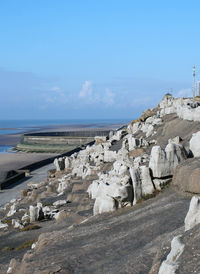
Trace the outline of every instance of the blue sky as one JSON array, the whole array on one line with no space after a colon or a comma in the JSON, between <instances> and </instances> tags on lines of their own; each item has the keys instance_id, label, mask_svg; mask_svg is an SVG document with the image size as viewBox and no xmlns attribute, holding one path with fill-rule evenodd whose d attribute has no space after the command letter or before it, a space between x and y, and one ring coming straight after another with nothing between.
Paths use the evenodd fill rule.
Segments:
<instances>
[{"instance_id":1,"label":"blue sky","mask_svg":"<svg viewBox=\"0 0 200 274\"><path fill-rule=\"evenodd\" d=\"M161 100L162 96L172 88L174 96L191 96L192 78L192 67L195 63L198 69L200 62L200 24L199 19L200 1L168 0L169 1L99 0L31 0L1 0L0 5L0 92L1 96L0 119L25 119L35 118L39 119L106 118L128 118L132 119L138 117L142 111L155 105Z\"/></svg>"}]
</instances>

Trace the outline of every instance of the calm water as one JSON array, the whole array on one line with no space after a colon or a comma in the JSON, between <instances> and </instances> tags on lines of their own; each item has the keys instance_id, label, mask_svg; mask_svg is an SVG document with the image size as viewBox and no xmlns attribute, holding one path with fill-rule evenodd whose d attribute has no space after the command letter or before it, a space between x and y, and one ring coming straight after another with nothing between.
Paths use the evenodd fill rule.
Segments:
<instances>
[{"instance_id":1,"label":"calm water","mask_svg":"<svg viewBox=\"0 0 200 274\"><path fill-rule=\"evenodd\" d=\"M0 120L0 135L21 133L25 132L38 130L45 127L50 128L55 128L56 126L60 126L81 125L88 125L86 126L87 128L94 127L103 127L110 124L125 124L129 123L131 119L95 119L97 120L91 119L65 119L67 120L61 119L57 120ZM1 146L0 144L0 153L3 153L8 152L13 153L11 149L12 149L12 146Z\"/></svg>"},{"instance_id":2,"label":"calm water","mask_svg":"<svg viewBox=\"0 0 200 274\"><path fill-rule=\"evenodd\" d=\"M12 151L13 147L11 146L6 146L8 145L2 146L0 144L0 153L14 153L16 152Z\"/></svg>"},{"instance_id":3,"label":"calm water","mask_svg":"<svg viewBox=\"0 0 200 274\"><path fill-rule=\"evenodd\" d=\"M61 120L0 120L0 134L13 134L22 132L27 131L40 129L42 127L53 127L63 125L67 126L72 125L88 125L88 127L102 127L106 125L113 124L123 124L127 123L131 120L129 119L98 119L100 120L84 119L65 120L59 119Z\"/></svg>"}]
</instances>

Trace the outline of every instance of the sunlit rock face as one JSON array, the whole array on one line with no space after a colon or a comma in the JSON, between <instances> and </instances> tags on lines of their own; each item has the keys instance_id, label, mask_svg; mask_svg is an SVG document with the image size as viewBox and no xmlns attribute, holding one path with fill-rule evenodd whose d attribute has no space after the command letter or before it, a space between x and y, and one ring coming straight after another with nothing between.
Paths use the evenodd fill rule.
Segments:
<instances>
[{"instance_id":1,"label":"sunlit rock face","mask_svg":"<svg viewBox=\"0 0 200 274\"><path fill-rule=\"evenodd\" d=\"M194 133L191 139L190 140L190 149L192 152L194 157L200 157L200 131L199 131L195 133Z\"/></svg>"}]
</instances>

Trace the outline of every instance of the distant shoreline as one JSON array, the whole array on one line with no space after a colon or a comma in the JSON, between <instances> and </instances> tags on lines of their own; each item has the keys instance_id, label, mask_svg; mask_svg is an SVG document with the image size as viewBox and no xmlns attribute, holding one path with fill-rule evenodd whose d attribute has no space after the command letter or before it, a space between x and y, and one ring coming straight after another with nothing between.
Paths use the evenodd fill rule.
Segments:
<instances>
[{"instance_id":1,"label":"distant shoreline","mask_svg":"<svg viewBox=\"0 0 200 274\"><path fill-rule=\"evenodd\" d=\"M88 129L88 130L93 128L95 129L99 128L110 129L116 129L126 124L127 123L109 123L97 122L95 123L88 123L80 124L82 123L72 124L56 124L48 125L40 126L42 125L28 127L27 124L24 128L16 127L0 127L0 146L15 146L20 140L21 136L25 133L29 133L49 131L49 132L53 131L57 131L84 130ZM5 130L5 135L4 133Z\"/></svg>"},{"instance_id":2,"label":"distant shoreline","mask_svg":"<svg viewBox=\"0 0 200 274\"><path fill-rule=\"evenodd\" d=\"M0 153L0 181L5 176L6 172L10 170L14 170L22 168L22 167L39 161L45 159L58 155L58 153L34 153L19 152L15 153ZM28 132L30 132L57 131L84 130L89 129L87 130L97 129L97 127L92 127L92 125L90 124L83 124L81 125L68 125L60 126L58 125L46 127L47 126L41 127L40 126L40 130L34 130ZM24 133L28 133L26 131L15 134L9 134L5 135L1 134L0 137L0 146L16 146L19 141ZM109 124L101 125L100 129L110 129L110 130L119 128L126 124L118 123L114 124Z\"/></svg>"}]
</instances>

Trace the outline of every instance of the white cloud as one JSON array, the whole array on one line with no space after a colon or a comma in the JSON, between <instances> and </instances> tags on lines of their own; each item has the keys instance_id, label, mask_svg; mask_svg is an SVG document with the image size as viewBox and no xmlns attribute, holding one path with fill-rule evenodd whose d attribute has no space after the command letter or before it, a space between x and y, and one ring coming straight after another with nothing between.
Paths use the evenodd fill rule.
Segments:
<instances>
[{"instance_id":1,"label":"white cloud","mask_svg":"<svg viewBox=\"0 0 200 274\"><path fill-rule=\"evenodd\" d=\"M92 82L87 80L86 80L82 86L82 88L79 94L80 97L88 97L92 96L93 91Z\"/></svg>"},{"instance_id":2,"label":"white cloud","mask_svg":"<svg viewBox=\"0 0 200 274\"><path fill-rule=\"evenodd\" d=\"M61 90L60 87L56 86L54 86L49 90L53 91L57 91L56 92Z\"/></svg>"},{"instance_id":3,"label":"white cloud","mask_svg":"<svg viewBox=\"0 0 200 274\"><path fill-rule=\"evenodd\" d=\"M106 105L110 105L110 106L114 104L115 94L116 93L113 93L110 89L106 88L105 93L103 100Z\"/></svg>"},{"instance_id":4,"label":"white cloud","mask_svg":"<svg viewBox=\"0 0 200 274\"><path fill-rule=\"evenodd\" d=\"M182 89L177 92L176 96L179 97L191 97L192 95L192 89L190 88L186 88L188 89Z\"/></svg>"},{"instance_id":5,"label":"white cloud","mask_svg":"<svg viewBox=\"0 0 200 274\"><path fill-rule=\"evenodd\" d=\"M91 81L86 80L83 84L82 87L81 91L79 92L79 96L83 101L84 99L84 103L89 104L95 104L102 103L107 106L110 106L114 104L115 94L108 88L104 89L106 90L98 91L94 91L93 85Z\"/></svg>"},{"instance_id":6,"label":"white cloud","mask_svg":"<svg viewBox=\"0 0 200 274\"><path fill-rule=\"evenodd\" d=\"M61 89L61 88L57 86L54 86L48 90L48 93L46 92L43 93L42 96L44 100L46 105L53 105L51 104L58 105L62 105L68 103L69 99L68 98L68 94Z\"/></svg>"}]
</instances>

